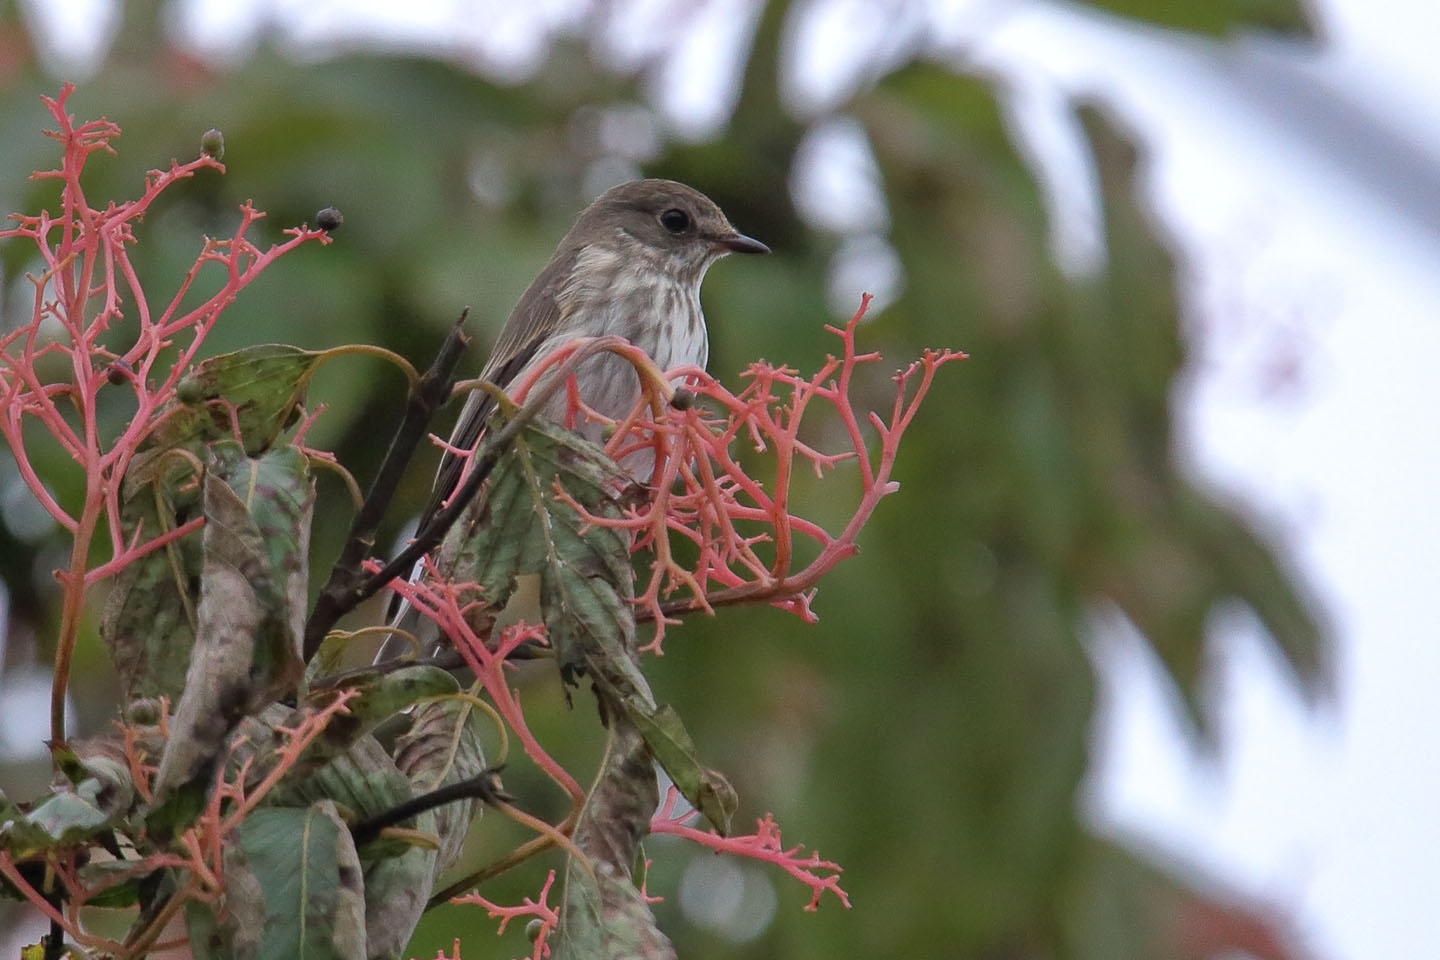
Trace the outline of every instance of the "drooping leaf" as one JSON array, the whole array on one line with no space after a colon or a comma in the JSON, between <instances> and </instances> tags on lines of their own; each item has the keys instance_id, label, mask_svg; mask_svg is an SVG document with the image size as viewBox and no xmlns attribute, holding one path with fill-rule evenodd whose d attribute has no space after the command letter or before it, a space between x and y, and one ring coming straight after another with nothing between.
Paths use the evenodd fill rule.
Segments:
<instances>
[{"instance_id":1,"label":"drooping leaf","mask_svg":"<svg viewBox=\"0 0 1440 960\"><path fill-rule=\"evenodd\" d=\"M673 946L657 926L653 913L634 883L630 869L658 798L652 763L642 738L625 717L611 720L611 741L600 776L592 789L575 828L574 841L587 858L588 866L572 858L567 864L554 956L563 960L619 960L633 958L668 960L676 955Z\"/></svg>"},{"instance_id":2,"label":"drooping leaf","mask_svg":"<svg viewBox=\"0 0 1440 960\"><path fill-rule=\"evenodd\" d=\"M454 692L458 685L452 674L428 665L413 665L384 674L364 674L360 695L348 700L345 711L334 714L294 762L278 786L276 803L284 805L330 797L362 814L375 814L404 799L393 778L409 783L387 754L382 761L371 752L375 744L369 734L401 705L414 703L417 699ZM293 708L276 703L243 718L230 737L227 752L227 775L234 776L245 765L250 786L267 776L278 762L287 739L282 730L294 730L329 703L335 694L329 689L312 692L305 702ZM376 776L377 804L355 806L358 796L327 792L307 783L311 777L334 774L341 779ZM290 789L299 791L296 802L284 799ZM328 769L337 763L353 767L353 771ZM393 794L395 802L385 802Z\"/></svg>"},{"instance_id":3,"label":"drooping leaf","mask_svg":"<svg viewBox=\"0 0 1440 960\"><path fill-rule=\"evenodd\" d=\"M257 457L274 444L304 398L309 381L324 355L280 344L266 344L205 360L176 388L180 398L160 413L162 419L130 464L123 482L122 530L127 539L138 535L144 543L191 519L200 509L200 499L193 486L199 464L206 460L208 445L232 441L238 431L247 454ZM123 568L110 590L100 629L120 676L123 699L164 695L179 700L197 627L198 582L203 564L201 536L196 532Z\"/></svg>"},{"instance_id":4,"label":"drooping leaf","mask_svg":"<svg viewBox=\"0 0 1440 960\"><path fill-rule=\"evenodd\" d=\"M438 849L414 842L401 851L391 851L389 855L366 861L364 865L365 902L368 957L401 956L424 912L438 872L435 867L439 853ZM435 835L435 809L416 816L416 830L425 835ZM383 837L366 847L367 854L372 847L396 842Z\"/></svg>"},{"instance_id":5,"label":"drooping leaf","mask_svg":"<svg viewBox=\"0 0 1440 960\"><path fill-rule=\"evenodd\" d=\"M203 565L202 534L197 530L125 566L110 586L99 629L120 678L122 700L166 696L177 702L183 687L195 636L200 572ZM197 478L192 460L153 451L136 457L125 481L126 499L122 507L122 529L127 540L138 536L141 542L149 541L190 520L201 509L197 492L184 486ZM151 481L141 482L135 478L142 473L151 475Z\"/></svg>"},{"instance_id":6,"label":"drooping leaf","mask_svg":"<svg viewBox=\"0 0 1440 960\"><path fill-rule=\"evenodd\" d=\"M130 770L114 744L97 740L51 746L56 764L68 778L52 786L50 795L25 809L0 795L0 847L12 853L32 852L56 846L78 843L107 832L129 814L135 795Z\"/></svg>"},{"instance_id":7,"label":"drooping leaf","mask_svg":"<svg viewBox=\"0 0 1440 960\"><path fill-rule=\"evenodd\" d=\"M8 851L24 853L61 845L81 842L109 829L113 822L113 815L101 798L104 788L99 780L85 780L78 786L58 790L27 813L16 815L0 827L0 840Z\"/></svg>"},{"instance_id":8,"label":"drooping leaf","mask_svg":"<svg viewBox=\"0 0 1440 960\"><path fill-rule=\"evenodd\" d=\"M409 780L398 770L389 755L375 738L367 735L343 753L320 766L283 779L266 798L268 804L291 807L302 806L322 800L332 800L352 821L375 816L412 797Z\"/></svg>"},{"instance_id":9,"label":"drooping leaf","mask_svg":"<svg viewBox=\"0 0 1440 960\"><path fill-rule=\"evenodd\" d=\"M365 671L348 675L342 684L333 688L321 688L313 691L309 701L319 704L331 695L331 690L356 690L359 694L348 701L346 711L333 718L307 753L307 761L314 757L339 755L353 743L398 711L426 698L453 693L460 689L454 675L442 669L428 665L413 664L398 669L387 671Z\"/></svg>"},{"instance_id":10,"label":"drooping leaf","mask_svg":"<svg viewBox=\"0 0 1440 960\"><path fill-rule=\"evenodd\" d=\"M447 698L428 702L415 709L411 728L395 742L395 763L409 779L413 792L418 795L479 775L486 769L483 737L488 718L467 699ZM435 827L441 845L432 880L458 860L470 823L483 806L479 800L469 799L435 809Z\"/></svg>"},{"instance_id":11,"label":"drooping leaf","mask_svg":"<svg viewBox=\"0 0 1440 960\"><path fill-rule=\"evenodd\" d=\"M677 712L669 704L657 706L645 698L631 695L620 701L630 721L635 725L655 761L664 769L680 792L711 824L721 835L728 835L738 804L738 797L734 788L722 774L701 764L697 758L695 745Z\"/></svg>"},{"instance_id":12,"label":"drooping leaf","mask_svg":"<svg viewBox=\"0 0 1440 960\"><path fill-rule=\"evenodd\" d=\"M693 743L675 710L657 705L634 654L633 578L627 538L620 532L597 526L587 527L573 507L555 497L555 483L594 516L619 516L632 485L629 477L592 442L543 419L530 424L498 464L480 501L448 537L441 568L456 579L476 579L490 605L502 605L509 597L517 574L540 573L541 613L567 680L582 671L592 677L608 702L628 713L658 761L683 793L722 833L728 831L737 802L734 791L722 775L699 765Z\"/></svg>"},{"instance_id":13,"label":"drooping leaf","mask_svg":"<svg viewBox=\"0 0 1440 960\"><path fill-rule=\"evenodd\" d=\"M486 767L481 739L487 720L470 702L461 698L442 698L424 703L416 709L411 729L397 740L396 764L373 737L366 736L317 769L303 763L276 788L272 800L291 805L323 798L336 802L353 820L375 816L414 796L480 773ZM457 859L478 801L464 799L417 815L412 832L387 831L358 851L363 865L368 957L399 956L424 911L436 878ZM455 690L453 676L433 667L413 666L379 677L392 693L404 690L403 701L393 701L376 714L389 715L395 702L413 703L418 698ZM384 697L371 697L376 704Z\"/></svg>"},{"instance_id":14,"label":"drooping leaf","mask_svg":"<svg viewBox=\"0 0 1440 960\"><path fill-rule=\"evenodd\" d=\"M204 560L198 617L199 629L184 689L171 724L171 735L161 760L156 789L159 794L202 773L238 719L294 687L304 670L300 655L300 633L305 613L308 536L314 493L305 456L293 447L278 448L257 459L248 458L233 441L214 444L204 480Z\"/></svg>"},{"instance_id":15,"label":"drooping leaf","mask_svg":"<svg viewBox=\"0 0 1440 960\"><path fill-rule=\"evenodd\" d=\"M593 444L553 423L538 419L530 423L499 462L480 496L447 536L437 561L443 573L455 580L477 582L490 611L501 610L512 594L517 576L540 573L542 614L564 678L570 683L585 668L588 651L602 649L619 651L634 631L629 602L633 585L627 536L602 527L586 528L574 509L556 498L557 479L568 494L597 516L619 517L633 480ZM499 414L491 422L491 435L504 423Z\"/></svg>"}]
</instances>

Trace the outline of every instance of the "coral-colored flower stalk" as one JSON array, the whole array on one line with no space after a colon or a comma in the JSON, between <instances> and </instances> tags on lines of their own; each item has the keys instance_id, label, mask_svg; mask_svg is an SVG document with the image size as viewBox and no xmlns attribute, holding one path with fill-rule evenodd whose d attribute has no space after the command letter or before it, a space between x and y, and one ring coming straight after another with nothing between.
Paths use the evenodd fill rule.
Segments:
<instances>
[{"instance_id":1,"label":"coral-colored flower stalk","mask_svg":"<svg viewBox=\"0 0 1440 960\"><path fill-rule=\"evenodd\" d=\"M277 259L307 240L329 241L324 232L303 227L288 229L288 240L263 249L248 237L264 214L247 203L240 208L240 224L228 239L209 239L165 306L156 312L134 269L129 250L137 242L134 227L161 193L206 168L224 172L224 166L207 154L148 173L139 198L94 207L85 194L81 178L88 159L97 152L115 153L111 143L121 128L105 118L78 124L64 107L74 88L67 84L57 98L43 100L58 129L45 132L63 145L60 167L34 174L33 179L60 181L60 214L12 215L18 226L0 231L0 239L19 239L31 242L45 269L29 278L34 290L30 320L0 337L0 432L13 453L22 478L45 511L73 537L69 567L57 574L64 591L52 700L52 738L64 739L64 699L86 588L200 526L199 520L147 540L124 536L121 515L123 478L135 454L157 425L179 382L187 375L207 334L236 295ZM70 509L56 500L30 460L24 429L27 418L37 421L84 472L84 500ZM100 391L109 384L124 384L138 408L117 437L103 437L99 425ZM206 263L221 267L225 281L200 304L182 312L181 305ZM128 313L139 324L135 342L123 346L105 343L112 323ZM110 539L110 559L90 568L91 545L103 525ZM64 358L65 376L48 375L56 356ZM178 359L167 365L163 352L178 345Z\"/></svg>"}]
</instances>

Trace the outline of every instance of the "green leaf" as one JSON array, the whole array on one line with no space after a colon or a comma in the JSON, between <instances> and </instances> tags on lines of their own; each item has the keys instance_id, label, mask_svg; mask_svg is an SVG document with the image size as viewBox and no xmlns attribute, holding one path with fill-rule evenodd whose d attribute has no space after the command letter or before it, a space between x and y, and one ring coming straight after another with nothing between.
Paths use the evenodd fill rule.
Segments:
<instances>
[{"instance_id":1,"label":"green leaf","mask_svg":"<svg viewBox=\"0 0 1440 960\"><path fill-rule=\"evenodd\" d=\"M413 844L397 854L378 858L366 864L364 876L368 957L399 957L409 942L424 911L433 886L438 850ZM416 817L417 830L433 834L436 811L427 811ZM371 848L390 841L383 837L365 848L367 856Z\"/></svg>"},{"instance_id":2,"label":"green leaf","mask_svg":"<svg viewBox=\"0 0 1440 960\"><path fill-rule=\"evenodd\" d=\"M103 786L98 780L88 780L73 788L56 792L18 820L13 821L3 829L7 848L18 851L20 845L40 848L80 842L107 830L112 825L112 814L100 800Z\"/></svg>"},{"instance_id":3,"label":"green leaf","mask_svg":"<svg viewBox=\"0 0 1440 960\"><path fill-rule=\"evenodd\" d=\"M266 344L205 360L176 388L179 398L160 413L162 418L128 468L123 483L122 529L127 541L138 533L143 543L191 519L200 509L199 498L188 487L212 443L233 446L237 429L247 455L258 456L274 444L303 401L309 380L325 355L280 344ZM125 567L111 587L100 630L119 672L124 700L163 695L178 699L184 682L197 628L195 585L204 564L199 533L190 535Z\"/></svg>"},{"instance_id":4,"label":"green leaf","mask_svg":"<svg viewBox=\"0 0 1440 960\"><path fill-rule=\"evenodd\" d=\"M348 830L330 801L322 801L307 808L262 808L245 819L224 851L225 891L219 914L200 908L186 914L197 957L224 958L303 958L307 960L346 959L366 956L363 874Z\"/></svg>"},{"instance_id":5,"label":"green leaf","mask_svg":"<svg viewBox=\"0 0 1440 960\"><path fill-rule=\"evenodd\" d=\"M476 776L486 769L483 736L489 722L487 716L466 699L455 697L428 702L415 709L411 728L395 741L395 763L408 778L414 793L418 795ZM435 827L441 846L432 881L458 859L471 822L483 805L478 799L467 799L435 809Z\"/></svg>"},{"instance_id":6,"label":"green leaf","mask_svg":"<svg viewBox=\"0 0 1440 960\"><path fill-rule=\"evenodd\" d=\"M1129 18L1174 29L1221 35L1241 29L1255 27L1304 36L1315 36L1314 25L1305 5L1298 0L1210 0L1198 3L1178 3L1173 0L1086 0L1090 5Z\"/></svg>"},{"instance_id":7,"label":"green leaf","mask_svg":"<svg viewBox=\"0 0 1440 960\"><path fill-rule=\"evenodd\" d=\"M333 690L356 689L360 693L348 702L347 711L334 717L307 751L304 758L306 762L340 755L365 734L399 711L427 698L456 692L460 688L454 676L445 670L430 665L411 665L385 672L367 670L348 675L341 685L313 690L308 702L316 704L327 701Z\"/></svg>"},{"instance_id":8,"label":"green leaf","mask_svg":"<svg viewBox=\"0 0 1440 960\"><path fill-rule=\"evenodd\" d=\"M94 860L81 866L76 872L80 882L90 889L100 891L86 900L86 906L115 909L133 906L140 902L142 877L135 873L135 863L130 860L108 860Z\"/></svg>"},{"instance_id":9,"label":"green leaf","mask_svg":"<svg viewBox=\"0 0 1440 960\"><path fill-rule=\"evenodd\" d=\"M128 765L98 742L82 742L73 747L56 747L52 752L70 779L52 787L51 794L27 811L0 795L0 848L22 855L56 846L79 843L109 831L129 813L135 796Z\"/></svg>"},{"instance_id":10,"label":"green leaf","mask_svg":"<svg viewBox=\"0 0 1440 960\"><path fill-rule=\"evenodd\" d=\"M621 701L627 715L641 735L651 754L670 777L679 791L695 808L699 810L721 835L728 835L738 804L738 797L734 788L722 774L699 763L693 741L676 711L668 705L655 706L644 698L631 695Z\"/></svg>"},{"instance_id":11,"label":"green leaf","mask_svg":"<svg viewBox=\"0 0 1440 960\"><path fill-rule=\"evenodd\" d=\"M561 920L553 939L553 957L557 960L667 960L676 956L673 945L658 927L649 906L627 876L621 877L598 871L593 880L581 867L573 863L567 869L566 891Z\"/></svg>"},{"instance_id":12,"label":"green leaf","mask_svg":"<svg viewBox=\"0 0 1440 960\"><path fill-rule=\"evenodd\" d=\"M184 447L194 452L215 440L233 438L238 428L246 452L254 457L269 448L296 415L315 371L326 355L282 344L261 344L204 360L176 387L177 400L162 414L165 418L149 438L155 448Z\"/></svg>"},{"instance_id":13,"label":"green leaf","mask_svg":"<svg viewBox=\"0 0 1440 960\"><path fill-rule=\"evenodd\" d=\"M214 444L204 480L204 562L199 606L197 640L157 777L157 795L194 778L207 768L226 736L241 717L293 689L303 672L299 643L305 614L308 537L314 493L305 456L293 447L281 447L253 460L231 441Z\"/></svg>"},{"instance_id":14,"label":"green leaf","mask_svg":"<svg viewBox=\"0 0 1440 960\"><path fill-rule=\"evenodd\" d=\"M540 573L542 614L564 678L573 683L592 651L622 652L633 638L634 623L629 601L633 585L627 534L602 527L585 528L576 510L556 498L556 479L570 496L596 516L620 517L633 485L632 479L597 446L556 424L539 419L529 423L498 463L482 493L447 535L436 562L451 580L478 582L490 612L501 610L512 594L517 576ZM491 420L491 437L504 424L503 412Z\"/></svg>"},{"instance_id":15,"label":"green leaf","mask_svg":"<svg viewBox=\"0 0 1440 960\"><path fill-rule=\"evenodd\" d=\"M122 700L166 696L177 702L183 687L195 638L199 580L203 562L202 533L197 530L124 567L110 586L99 629L120 678ZM125 480L126 500L122 508L122 529L126 540L148 541L181 525L200 512L200 500L195 491L182 488L196 476L190 460L153 453L137 455ZM151 478L143 483L136 479L141 475Z\"/></svg>"},{"instance_id":16,"label":"green leaf","mask_svg":"<svg viewBox=\"0 0 1440 960\"><path fill-rule=\"evenodd\" d=\"M367 735L351 746L347 751L315 769L306 769L283 779L266 799L269 804L285 807L300 807L322 800L332 800L353 820L375 816L411 798L412 794L409 780L396 767L390 756L374 737Z\"/></svg>"},{"instance_id":17,"label":"green leaf","mask_svg":"<svg viewBox=\"0 0 1440 960\"><path fill-rule=\"evenodd\" d=\"M370 673L348 679L359 684L362 693L348 702L348 711L335 714L302 753L276 789L275 802L280 805L293 805L329 797L362 814L378 813L409 796L408 778L398 770L388 753L373 754L374 740L369 734L400 707L422 698L454 692L459 687L453 675L432 666L415 665L383 674ZM266 777L278 761L284 739L280 729L293 730L333 698L332 688L313 692L304 704L294 709L273 703L257 714L244 717L230 738L227 754L228 773L232 775L248 763L248 786ZM373 804L362 802L359 793L327 792L327 788L306 783L310 778L334 776L344 780L353 776L375 776L380 799ZM331 768L336 764L357 766L355 772ZM297 791L293 800L287 792Z\"/></svg>"},{"instance_id":18,"label":"green leaf","mask_svg":"<svg viewBox=\"0 0 1440 960\"><path fill-rule=\"evenodd\" d=\"M555 956L560 958L616 960L623 958L673 958L675 950L657 925L650 907L634 884L630 869L657 799L657 787L648 751L637 730L623 716L611 720L611 740L602 770L585 803L574 832L574 842L586 856L588 865L572 858L567 862L565 886L556 935Z\"/></svg>"}]
</instances>

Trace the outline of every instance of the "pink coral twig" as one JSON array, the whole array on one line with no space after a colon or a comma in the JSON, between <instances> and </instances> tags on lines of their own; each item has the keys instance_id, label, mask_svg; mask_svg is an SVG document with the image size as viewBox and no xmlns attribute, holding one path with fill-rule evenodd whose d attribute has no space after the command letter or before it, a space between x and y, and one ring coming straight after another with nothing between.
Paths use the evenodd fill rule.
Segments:
<instances>
[{"instance_id":1,"label":"pink coral twig","mask_svg":"<svg viewBox=\"0 0 1440 960\"><path fill-rule=\"evenodd\" d=\"M450 902L456 904L475 904L485 908L490 918L500 920L496 935L502 934L510 921L518 918L531 917L540 921L534 933L531 960L540 960L551 955L547 939L558 923L559 917L555 910L547 904L548 896L555 879L555 872L552 868L548 874L537 899L525 898L522 904L512 907L503 907L487 899L476 891L454 898ZM458 941L455 949L458 955Z\"/></svg>"},{"instance_id":2,"label":"pink coral twig","mask_svg":"<svg viewBox=\"0 0 1440 960\"><path fill-rule=\"evenodd\" d=\"M894 377L896 387L889 418L858 412L852 393L857 367L880 360L879 354L857 352L856 332L871 300L868 294L844 328L826 327L843 341L841 357L831 356L808 378L789 368L756 362L745 373L748 384L737 394L697 367L681 367L658 378L662 384L682 380L719 412L713 414L697 403L681 409L659 403L652 385L635 412L617 425L606 452L617 458L645 446L669 453L657 462L650 502L618 518L593 516L561 490L558 496L582 514L588 524L631 531L636 551L650 553L650 574L636 601L642 617L656 621L656 634L646 648L659 654L666 627L677 615L737 603L768 602L813 622L811 603L817 582L839 562L857 551L857 537L881 499L899 489L891 475L899 444L941 366L966 356L949 350L930 350ZM837 534L791 510L791 495L796 466L807 462L818 477L848 460L858 464L861 493L846 524ZM849 447L830 454L798 438L803 420L817 402L839 417ZM764 484L738 459L733 447L742 436L774 463L775 479ZM681 565L671 547L672 536L687 540L697 548L694 563ZM797 539L807 540L818 549L813 559L797 568ZM878 454L870 453L862 423L868 423L880 438ZM678 589L687 595L668 600ZM532 382L549 367L535 371Z\"/></svg>"},{"instance_id":3,"label":"pink coral twig","mask_svg":"<svg viewBox=\"0 0 1440 960\"><path fill-rule=\"evenodd\" d=\"M263 249L247 238L253 224L265 215L246 202L240 209L240 221L232 237L207 241L164 311L156 318L128 251L137 241L133 228L163 191L207 168L224 173L224 166L208 154L147 173L140 197L93 207L81 184L87 158L97 152L115 153L110 141L121 134L118 126L104 118L79 124L64 108L74 86L66 84L57 98L43 100L58 129L45 132L63 146L60 167L36 173L33 178L61 182L61 212L11 216L16 226L0 231L0 239L29 240L45 266L38 276L30 276L34 291L30 321L0 338L0 431L15 457L20 475L40 504L72 537L69 565L59 576L64 591L51 706L52 738L64 739L64 698L87 588L195 528L190 525L148 541L124 543L122 513L122 481L133 458L161 421L180 381L190 373L203 341L236 295L277 259L309 240L328 243L326 232L302 227L287 230L288 239ZM83 472L83 496L74 507L62 504L50 491L32 461L25 428L26 417L36 420ZM138 407L118 436L106 441L101 435L99 393L113 374L133 392ZM204 264L215 262L225 269L225 282L201 304L177 317L179 306ZM114 320L123 316L127 303L139 327L135 343L118 355L100 342ZM113 556L91 567L92 542L102 524L108 533ZM66 376L56 381L46 359L57 353L68 359ZM164 366L165 352L182 333L186 339L173 363Z\"/></svg>"},{"instance_id":4,"label":"pink coral twig","mask_svg":"<svg viewBox=\"0 0 1440 960\"><path fill-rule=\"evenodd\" d=\"M651 833L682 836L717 852L738 855L774 864L812 889L812 898L804 909L812 912L817 910L822 895L826 892L833 893L848 910L850 903L848 895L839 885L840 866L834 862L823 860L816 853L804 854L801 845L786 849L782 845L780 828L769 813L757 822L756 832L750 835L724 837L712 831L699 830L686 824L695 815L693 810L675 813L679 792L672 786L665 801L650 822Z\"/></svg>"}]
</instances>

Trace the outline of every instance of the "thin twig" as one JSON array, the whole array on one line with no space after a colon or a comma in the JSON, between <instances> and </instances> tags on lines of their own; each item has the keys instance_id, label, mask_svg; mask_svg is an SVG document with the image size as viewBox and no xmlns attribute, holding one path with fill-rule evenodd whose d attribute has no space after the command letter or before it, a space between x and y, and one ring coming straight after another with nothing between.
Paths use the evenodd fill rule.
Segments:
<instances>
[{"instance_id":1,"label":"thin twig","mask_svg":"<svg viewBox=\"0 0 1440 960\"><path fill-rule=\"evenodd\" d=\"M406 801L352 826L351 834L357 849L375 839L383 829L396 825L428 810L464 799L479 799L493 805L505 804L514 798L505 793L499 779L499 767L491 767L472 777L436 789Z\"/></svg>"},{"instance_id":2,"label":"thin twig","mask_svg":"<svg viewBox=\"0 0 1440 960\"><path fill-rule=\"evenodd\" d=\"M315 655L328 632L341 617L369 595L357 593L356 586L364 580L360 565L372 549L377 531L404 474L435 413L450 397L455 368L469 341L462 328L469 314L466 307L441 347L433 363L410 392L405 413L363 505L354 518L345 546L316 602L305 628L303 653L307 662Z\"/></svg>"},{"instance_id":3,"label":"thin twig","mask_svg":"<svg viewBox=\"0 0 1440 960\"><path fill-rule=\"evenodd\" d=\"M566 384L580 364L592 355L626 342L616 337L602 337L585 342L555 369L554 373L529 394L524 403L493 437L489 436L475 452L469 472L464 481L452 494L448 501L416 535L410 544L380 570L354 589L348 609L384 588L398 577L408 576L417 561L439 543L467 507L510 446L547 405L551 397Z\"/></svg>"}]
</instances>

